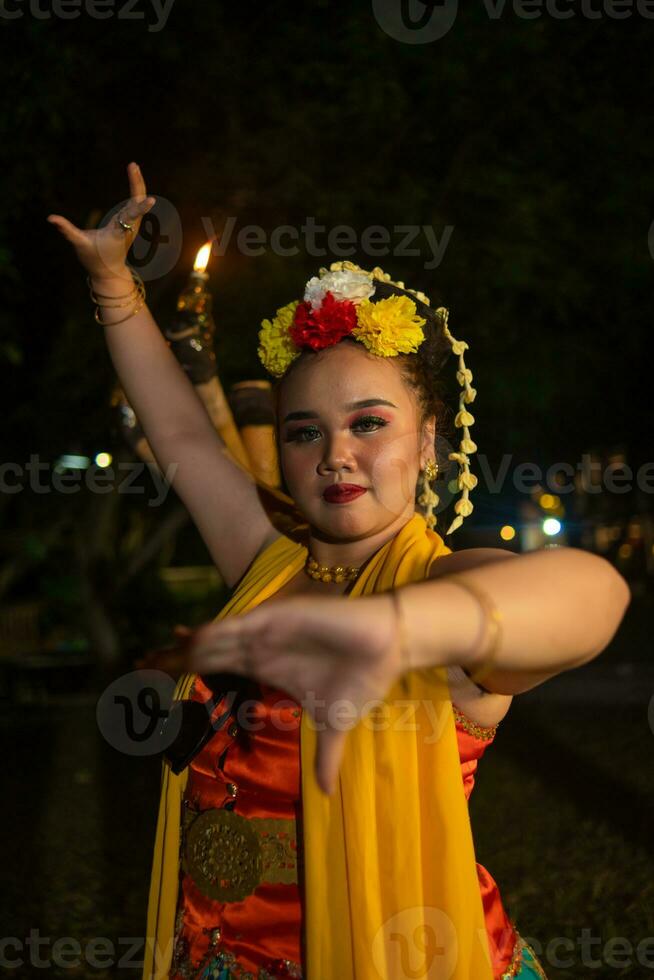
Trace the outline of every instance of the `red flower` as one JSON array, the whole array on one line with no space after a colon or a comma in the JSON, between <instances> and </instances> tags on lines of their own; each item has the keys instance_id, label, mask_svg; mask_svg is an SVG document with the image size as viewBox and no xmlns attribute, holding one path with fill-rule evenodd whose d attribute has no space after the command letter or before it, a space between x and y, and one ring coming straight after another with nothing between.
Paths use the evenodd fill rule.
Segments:
<instances>
[{"instance_id":1,"label":"red flower","mask_svg":"<svg viewBox=\"0 0 654 980\"><path fill-rule=\"evenodd\" d=\"M336 344L345 336L351 333L357 322L356 307L351 301L336 301L331 293L327 291L320 307L314 310L309 302L301 302L296 309L293 323L289 330L292 340L298 348L307 346L314 350L320 350Z\"/></svg>"}]
</instances>

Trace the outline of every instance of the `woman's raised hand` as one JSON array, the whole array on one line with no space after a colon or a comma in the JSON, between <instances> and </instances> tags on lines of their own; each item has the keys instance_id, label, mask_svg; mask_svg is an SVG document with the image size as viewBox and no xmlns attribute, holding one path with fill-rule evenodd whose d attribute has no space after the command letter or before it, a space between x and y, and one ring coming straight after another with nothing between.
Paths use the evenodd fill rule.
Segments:
<instances>
[{"instance_id":1,"label":"woman's raised hand","mask_svg":"<svg viewBox=\"0 0 654 980\"><path fill-rule=\"evenodd\" d=\"M348 729L360 718L367 714L371 704L385 697L393 683L403 672L398 628L392 596L368 597L352 602L342 597L301 596L264 603L249 612L202 625L189 638L188 670L198 673L231 672L252 677L265 684L285 691L311 713L317 725L316 779L324 791L331 794L336 782ZM348 718L345 723L339 706L347 708Z\"/></svg>"},{"instance_id":2,"label":"woman's raised hand","mask_svg":"<svg viewBox=\"0 0 654 980\"><path fill-rule=\"evenodd\" d=\"M129 201L105 226L98 229L81 230L60 214L50 214L46 219L56 227L73 246L81 263L93 279L114 278L112 277L130 278L126 274L126 257L132 243L137 235L143 215L153 207L156 198L146 196L146 185L140 169L136 163L130 163L127 168L130 193ZM126 224L131 225L131 230L126 230L119 222L119 218Z\"/></svg>"}]
</instances>

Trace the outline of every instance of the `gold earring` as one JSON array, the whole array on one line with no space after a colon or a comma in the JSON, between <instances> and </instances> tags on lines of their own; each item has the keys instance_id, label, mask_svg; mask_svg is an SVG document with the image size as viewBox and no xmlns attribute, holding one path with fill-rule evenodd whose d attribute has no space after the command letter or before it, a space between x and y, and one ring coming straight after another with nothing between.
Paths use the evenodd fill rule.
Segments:
<instances>
[{"instance_id":1,"label":"gold earring","mask_svg":"<svg viewBox=\"0 0 654 980\"><path fill-rule=\"evenodd\" d=\"M430 485L431 481L435 479L438 471L438 463L429 459L422 470L423 476L422 483L423 487L422 492L418 498L418 503L425 507L425 512L424 516L428 527L432 528L436 527L437 519L433 512L434 507L436 507L440 499L433 489Z\"/></svg>"},{"instance_id":2,"label":"gold earring","mask_svg":"<svg viewBox=\"0 0 654 980\"><path fill-rule=\"evenodd\" d=\"M425 466L425 478L430 482L435 479L438 471L438 464L434 460L428 459Z\"/></svg>"}]
</instances>

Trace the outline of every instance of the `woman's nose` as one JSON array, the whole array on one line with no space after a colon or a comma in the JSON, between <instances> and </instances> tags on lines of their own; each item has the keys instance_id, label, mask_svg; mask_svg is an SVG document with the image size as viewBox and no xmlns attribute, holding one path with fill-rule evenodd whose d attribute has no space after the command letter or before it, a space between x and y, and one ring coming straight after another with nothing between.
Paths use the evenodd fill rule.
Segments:
<instances>
[{"instance_id":1,"label":"woman's nose","mask_svg":"<svg viewBox=\"0 0 654 980\"><path fill-rule=\"evenodd\" d=\"M350 439L347 433L325 438L323 456L319 465L319 468L326 470L340 469L346 466L349 470L356 469L356 463L354 457Z\"/></svg>"}]
</instances>

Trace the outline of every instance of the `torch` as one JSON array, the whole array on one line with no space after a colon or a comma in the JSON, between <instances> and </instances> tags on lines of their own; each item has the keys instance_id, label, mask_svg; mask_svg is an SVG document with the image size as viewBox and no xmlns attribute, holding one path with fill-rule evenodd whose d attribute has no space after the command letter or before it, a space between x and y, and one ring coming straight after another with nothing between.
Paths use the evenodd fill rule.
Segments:
<instances>
[{"instance_id":1,"label":"torch","mask_svg":"<svg viewBox=\"0 0 654 980\"><path fill-rule=\"evenodd\" d=\"M211 251L212 243L208 242L199 249L195 259L193 269L185 286L178 296L176 312L171 327L163 332L174 354L196 389L212 422L231 457L249 471L251 463L234 421L232 413L217 375L215 353L213 347L215 325L212 314L212 296L207 287L209 277L206 270Z\"/></svg>"}]
</instances>

